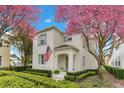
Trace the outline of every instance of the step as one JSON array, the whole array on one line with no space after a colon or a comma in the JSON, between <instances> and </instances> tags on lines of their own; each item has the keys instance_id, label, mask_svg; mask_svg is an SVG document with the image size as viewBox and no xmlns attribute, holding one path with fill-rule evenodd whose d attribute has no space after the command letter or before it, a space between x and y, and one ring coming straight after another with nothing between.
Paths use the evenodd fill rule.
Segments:
<instances>
[{"instance_id":1,"label":"step","mask_svg":"<svg viewBox=\"0 0 124 93\"><path fill-rule=\"evenodd\" d=\"M66 72L61 72L58 74L52 74L52 78L56 80L64 80L64 76L66 76Z\"/></svg>"}]
</instances>

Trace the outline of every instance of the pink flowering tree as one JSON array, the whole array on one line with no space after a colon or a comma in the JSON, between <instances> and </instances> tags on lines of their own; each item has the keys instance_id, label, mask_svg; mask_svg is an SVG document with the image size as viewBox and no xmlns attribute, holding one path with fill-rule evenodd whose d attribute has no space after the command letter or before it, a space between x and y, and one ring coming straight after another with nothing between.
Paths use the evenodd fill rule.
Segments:
<instances>
[{"instance_id":1,"label":"pink flowering tree","mask_svg":"<svg viewBox=\"0 0 124 93\"><path fill-rule=\"evenodd\" d=\"M22 22L17 25L16 26L13 30L13 35L14 36L10 37L11 44L18 50L21 62L22 62L26 69L26 67L27 67L30 62L31 64L32 58L32 54L33 40L34 36L36 32L36 31L35 27L31 26L29 23L25 22Z\"/></svg>"},{"instance_id":2,"label":"pink flowering tree","mask_svg":"<svg viewBox=\"0 0 124 93\"><path fill-rule=\"evenodd\" d=\"M4 6L0 6L0 39L1 37L4 33L5 33L13 30L17 25L22 23L22 24L24 27L23 22L24 21L30 24L31 23L36 22L38 18L38 14L40 13L40 10L37 8L33 6L27 6L21 5L23 6L15 5L2 5Z\"/></svg>"},{"instance_id":3,"label":"pink flowering tree","mask_svg":"<svg viewBox=\"0 0 124 93\"><path fill-rule=\"evenodd\" d=\"M0 6L0 40L1 38L5 33L10 31L13 32L13 35L10 40L12 44L13 45L18 49L23 63L24 63L25 68L26 67L28 63L26 62L30 62L30 61L32 57L32 40L34 36L36 31L34 27L30 24L37 23L38 18L39 14L41 11L40 9L35 6L28 6L20 5L22 6L16 5L2 5L4 6Z\"/></svg>"},{"instance_id":4,"label":"pink flowering tree","mask_svg":"<svg viewBox=\"0 0 124 93\"><path fill-rule=\"evenodd\" d=\"M97 60L98 66L98 75L102 80L103 76L102 71L102 67L104 64L104 60L107 52L118 46L119 44L123 42L124 30L124 6L108 6L100 5L102 6L93 5L89 5L85 6L84 5L80 6L58 6L58 7L56 15L56 19L58 22L63 21L68 23L67 26L67 34L78 34L78 33L82 34L83 38L85 41L87 48L88 52L93 55L96 60ZM95 43L95 49L91 47L91 41Z\"/></svg>"}]
</instances>

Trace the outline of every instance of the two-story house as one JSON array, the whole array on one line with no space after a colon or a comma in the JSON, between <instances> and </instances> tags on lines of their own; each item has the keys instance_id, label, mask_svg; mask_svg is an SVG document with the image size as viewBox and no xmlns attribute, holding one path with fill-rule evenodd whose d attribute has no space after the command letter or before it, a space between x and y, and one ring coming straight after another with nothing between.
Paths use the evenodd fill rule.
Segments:
<instances>
[{"instance_id":1,"label":"two-story house","mask_svg":"<svg viewBox=\"0 0 124 93\"><path fill-rule=\"evenodd\" d=\"M112 55L110 59L109 65L113 66L114 67L124 68L124 43L121 44L115 48L113 50Z\"/></svg>"},{"instance_id":2,"label":"two-story house","mask_svg":"<svg viewBox=\"0 0 124 93\"><path fill-rule=\"evenodd\" d=\"M9 60L10 52L9 43L8 34L5 34L1 37L0 42L0 68L8 68L9 66Z\"/></svg>"},{"instance_id":3,"label":"two-story house","mask_svg":"<svg viewBox=\"0 0 124 93\"><path fill-rule=\"evenodd\" d=\"M72 35L67 35L62 32L54 26L53 26L51 27L50 27L38 32L37 33L33 41L33 69L53 70L58 70L66 72L73 72L80 71L88 69L97 69L97 62L93 56L87 51L86 46L81 35L80 34ZM93 48L95 47L94 43L91 42L91 47Z\"/></svg>"}]
</instances>

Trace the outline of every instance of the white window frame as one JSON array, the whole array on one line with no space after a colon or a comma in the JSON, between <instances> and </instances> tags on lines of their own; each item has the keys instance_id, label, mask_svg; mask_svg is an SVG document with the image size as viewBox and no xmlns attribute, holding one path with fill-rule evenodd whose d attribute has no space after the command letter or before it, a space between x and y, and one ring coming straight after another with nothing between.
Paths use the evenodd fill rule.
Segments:
<instances>
[{"instance_id":1,"label":"white window frame","mask_svg":"<svg viewBox=\"0 0 124 93\"><path fill-rule=\"evenodd\" d=\"M118 67L122 66L121 65L120 56L118 56Z\"/></svg>"},{"instance_id":2,"label":"white window frame","mask_svg":"<svg viewBox=\"0 0 124 93\"><path fill-rule=\"evenodd\" d=\"M38 39L38 46L46 45L47 43L47 34L43 34L39 36ZM40 42L43 41L43 43Z\"/></svg>"},{"instance_id":3,"label":"white window frame","mask_svg":"<svg viewBox=\"0 0 124 93\"><path fill-rule=\"evenodd\" d=\"M84 56L82 56L82 66L85 67L86 66L85 61L86 61L86 57Z\"/></svg>"},{"instance_id":4,"label":"white window frame","mask_svg":"<svg viewBox=\"0 0 124 93\"><path fill-rule=\"evenodd\" d=\"M45 63L46 63L44 58L44 54L38 54L38 64L41 65L45 65Z\"/></svg>"},{"instance_id":5,"label":"white window frame","mask_svg":"<svg viewBox=\"0 0 124 93\"><path fill-rule=\"evenodd\" d=\"M64 38L64 42L71 41L72 41L72 36L69 36L65 35Z\"/></svg>"}]
</instances>

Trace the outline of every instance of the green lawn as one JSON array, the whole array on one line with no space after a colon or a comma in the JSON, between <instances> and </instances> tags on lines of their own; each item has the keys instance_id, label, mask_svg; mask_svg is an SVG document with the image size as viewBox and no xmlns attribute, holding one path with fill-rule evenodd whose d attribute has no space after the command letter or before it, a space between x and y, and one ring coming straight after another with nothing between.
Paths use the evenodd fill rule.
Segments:
<instances>
[{"instance_id":1,"label":"green lawn","mask_svg":"<svg viewBox=\"0 0 124 93\"><path fill-rule=\"evenodd\" d=\"M114 87L110 85L112 84L110 83L109 82L105 80L101 81L97 76L98 75L93 76L89 76L89 77L85 79L80 82L73 82L62 80L64 81L57 81L57 82L54 80L48 77L37 75L26 73L20 72L10 71L0 70L0 88L78 88L80 87L85 88L100 87Z\"/></svg>"},{"instance_id":2,"label":"green lawn","mask_svg":"<svg viewBox=\"0 0 124 93\"><path fill-rule=\"evenodd\" d=\"M49 88L77 88L81 87L79 85L72 82L66 81L62 80L64 81L57 81L57 82L54 80L48 77L37 75L31 74L20 72L10 71L0 70L0 88L4 88L2 87L6 88L10 87L11 88L20 88L18 87L23 88L42 88L40 87Z\"/></svg>"}]
</instances>

